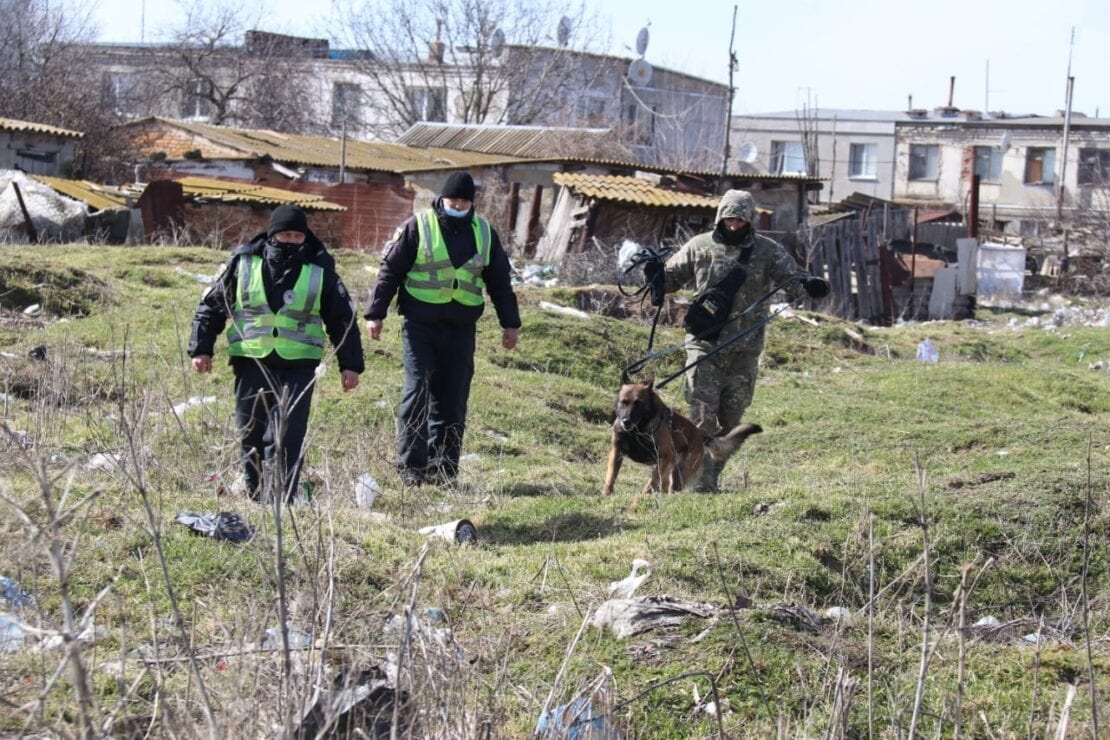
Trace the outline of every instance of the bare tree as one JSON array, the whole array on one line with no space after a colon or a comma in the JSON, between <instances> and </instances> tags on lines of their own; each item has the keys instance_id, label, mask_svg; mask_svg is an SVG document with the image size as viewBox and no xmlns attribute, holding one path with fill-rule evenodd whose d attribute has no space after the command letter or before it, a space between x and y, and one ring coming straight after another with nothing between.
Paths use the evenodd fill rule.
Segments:
<instances>
[{"instance_id":1,"label":"bare tree","mask_svg":"<svg viewBox=\"0 0 1110 740\"><path fill-rule=\"evenodd\" d=\"M187 8L183 25L170 31L169 54L155 71L163 95L171 94L180 100L179 118L205 118L209 123L289 131L306 131L314 128L311 107L305 105L309 68L305 61L328 47L325 40L314 48L310 40L247 30L258 25L259 19L242 6L225 3L210 6L196 0Z\"/></svg>"},{"instance_id":2,"label":"bare tree","mask_svg":"<svg viewBox=\"0 0 1110 740\"><path fill-rule=\"evenodd\" d=\"M375 134L394 137L418 121L527 124L544 121L576 103L576 92L589 85L590 71L583 63L584 55L597 41L598 22L582 5L572 6L560 0L550 3L524 3L505 0L367 0L347 5L335 35L351 47L363 50L351 63L373 83L380 120L364 122Z\"/></svg>"},{"instance_id":3,"label":"bare tree","mask_svg":"<svg viewBox=\"0 0 1110 740\"><path fill-rule=\"evenodd\" d=\"M79 9L76 4L53 2L46 0L0 0L0 72L0 115L79 131L85 134L79 145L76 160L67 167L64 174L97 179L109 179L112 163L120 160L120 143L112 139L111 128L119 121L114 112L101 104L101 82L89 61L89 40L96 33L87 9Z\"/></svg>"}]
</instances>

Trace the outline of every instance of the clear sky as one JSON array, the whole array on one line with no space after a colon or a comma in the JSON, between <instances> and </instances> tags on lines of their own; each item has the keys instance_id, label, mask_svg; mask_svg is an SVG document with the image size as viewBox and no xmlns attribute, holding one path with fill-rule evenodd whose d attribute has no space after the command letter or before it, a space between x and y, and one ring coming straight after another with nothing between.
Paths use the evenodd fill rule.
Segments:
<instances>
[{"instance_id":1,"label":"clear sky","mask_svg":"<svg viewBox=\"0 0 1110 740\"><path fill-rule=\"evenodd\" d=\"M911 3L900 0L764 0L738 3L735 49L739 63L735 77L737 114L792 110L805 104L833 108L904 110L912 94L914 107L931 108L947 103L950 76L956 76L954 104L962 108L1048 115L1064 106L1070 35L1074 27L1071 72L1076 79L1073 110L1110 118L1110 0L935 0ZM645 57L649 63L728 83L728 48L734 2L730 0L587 0L608 31L608 52L633 56L637 31L650 22L650 39ZM142 33L149 42L183 17L178 0L94 0L93 11L104 41L138 41ZM241 5L261 8L263 30L326 37L331 0L242 0Z\"/></svg>"}]
</instances>

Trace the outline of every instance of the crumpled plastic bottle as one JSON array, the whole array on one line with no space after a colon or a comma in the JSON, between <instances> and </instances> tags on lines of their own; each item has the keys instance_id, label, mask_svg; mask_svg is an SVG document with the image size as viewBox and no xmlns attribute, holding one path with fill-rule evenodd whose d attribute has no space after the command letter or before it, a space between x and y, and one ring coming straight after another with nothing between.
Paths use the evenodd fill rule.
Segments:
<instances>
[{"instance_id":1,"label":"crumpled plastic bottle","mask_svg":"<svg viewBox=\"0 0 1110 740\"><path fill-rule=\"evenodd\" d=\"M939 360L939 352L936 346L931 339L927 338L920 343L917 347L916 358L920 361L932 363L937 363Z\"/></svg>"},{"instance_id":2,"label":"crumpled plastic bottle","mask_svg":"<svg viewBox=\"0 0 1110 740\"><path fill-rule=\"evenodd\" d=\"M380 486L374 478L367 473L359 475L355 484L355 495L357 505L362 508L371 508L377 495L382 492Z\"/></svg>"}]
</instances>

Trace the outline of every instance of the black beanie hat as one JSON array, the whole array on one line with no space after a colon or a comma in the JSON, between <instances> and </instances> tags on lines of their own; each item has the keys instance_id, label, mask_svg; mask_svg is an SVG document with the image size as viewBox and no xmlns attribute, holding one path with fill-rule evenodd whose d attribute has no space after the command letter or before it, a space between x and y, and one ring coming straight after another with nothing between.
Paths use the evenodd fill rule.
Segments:
<instances>
[{"instance_id":1,"label":"black beanie hat","mask_svg":"<svg viewBox=\"0 0 1110 740\"><path fill-rule=\"evenodd\" d=\"M444 184L441 194L442 198L458 198L473 201L475 196L475 184L470 174L465 172L454 172L449 175Z\"/></svg>"},{"instance_id":2,"label":"black beanie hat","mask_svg":"<svg viewBox=\"0 0 1110 740\"><path fill-rule=\"evenodd\" d=\"M288 204L277 207L271 215L267 231L267 237L271 238L277 233L285 231L296 231L307 235L308 231L306 214L300 207Z\"/></svg>"}]
</instances>

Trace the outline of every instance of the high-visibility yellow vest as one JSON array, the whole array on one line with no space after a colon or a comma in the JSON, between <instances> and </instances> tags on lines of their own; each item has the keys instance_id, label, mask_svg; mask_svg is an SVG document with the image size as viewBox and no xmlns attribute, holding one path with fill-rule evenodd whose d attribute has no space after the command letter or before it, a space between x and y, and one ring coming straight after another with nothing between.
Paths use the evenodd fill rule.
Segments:
<instances>
[{"instance_id":1,"label":"high-visibility yellow vest","mask_svg":"<svg viewBox=\"0 0 1110 740\"><path fill-rule=\"evenodd\" d=\"M238 288L230 326L226 333L231 356L261 359L274 352L284 359L322 359L325 333L320 313L320 306L324 277L324 268L314 264L303 265L293 289L285 294L283 306L275 313L269 307L263 283L263 258L255 255L241 255L238 260Z\"/></svg>"},{"instance_id":2,"label":"high-visibility yellow vest","mask_svg":"<svg viewBox=\"0 0 1110 740\"><path fill-rule=\"evenodd\" d=\"M417 215L419 246L416 259L405 281L405 287L409 294L418 300L433 304L442 304L455 301L468 306L481 306L484 300L482 292L484 285L481 272L489 264L492 238L490 224L478 216L473 217L472 224L477 251L475 255L457 269L452 264L436 213L430 208Z\"/></svg>"}]
</instances>

